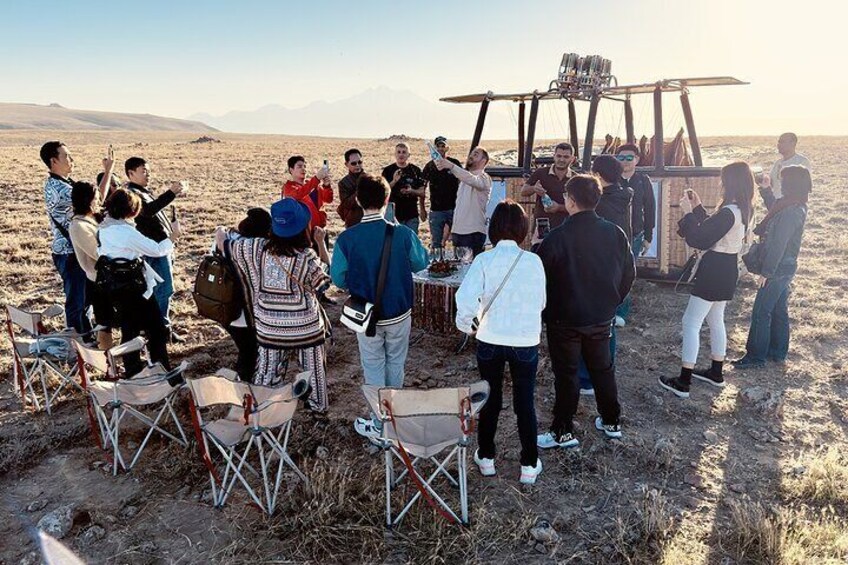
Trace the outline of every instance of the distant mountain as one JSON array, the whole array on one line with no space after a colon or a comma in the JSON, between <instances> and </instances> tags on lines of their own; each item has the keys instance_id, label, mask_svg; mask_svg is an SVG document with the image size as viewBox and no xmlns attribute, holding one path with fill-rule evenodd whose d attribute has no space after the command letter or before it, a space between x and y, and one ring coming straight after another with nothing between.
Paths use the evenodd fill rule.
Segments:
<instances>
[{"instance_id":1,"label":"distant mountain","mask_svg":"<svg viewBox=\"0 0 848 565\"><path fill-rule=\"evenodd\" d=\"M89 130L163 131L207 132L218 131L201 122L143 114L132 114L69 109L56 104L44 105L9 103L0 103L0 130L9 129Z\"/></svg>"},{"instance_id":2,"label":"distant mountain","mask_svg":"<svg viewBox=\"0 0 848 565\"><path fill-rule=\"evenodd\" d=\"M399 134L430 138L441 135L457 139L468 139L472 135L478 109L477 105L464 104L459 105L427 100L408 90L396 90L381 85L336 102L317 101L300 108L290 109L277 104L267 105L253 111L232 111L220 116L201 113L192 115L189 119L201 121L227 132L376 138ZM489 112L484 137L499 138L514 136L514 126L510 124L505 106L497 108L493 105Z\"/></svg>"}]
</instances>

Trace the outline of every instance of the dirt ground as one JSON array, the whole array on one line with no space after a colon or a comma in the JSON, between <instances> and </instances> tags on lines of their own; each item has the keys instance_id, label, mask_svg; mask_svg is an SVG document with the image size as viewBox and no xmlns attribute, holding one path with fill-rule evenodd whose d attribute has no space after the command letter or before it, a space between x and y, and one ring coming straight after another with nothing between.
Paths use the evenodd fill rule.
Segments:
<instances>
[{"instance_id":1,"label":"dirt ground","mask_svg":"<svg viewBox=\"0 0 848 565\"><path fill-rule=\"evenodd\" d=\"M680 320L688 296L668 286L637 280L631 324L619 331L617 373L624 414L622 441L607 441L593 429L594 406L583 398L577 420L582 448L575 452L542 452L544 471L535 487L519 485L518 441L513 412L505 405L498 436L498 477L483 479L472 465L469 480L472 526L463 530L449 525L420 503L394 533L383 528L383 459L353 432L351 422L364 411L356 339L341 327L329 352L330 412L325 419L297 413L290 452L311 483L287 479L279 512L268 519L237 493L221 511L210 506L208 477L196 453L155 439L134 471L113 477L88 432L84 401L78 396L63 401L51 416L23 411L13 389L8 341L3 339L0 384L0 501L7 517L0 524L0 563L36 563L30 529L48 512L70 505L73 526L63 540L90 563L404 562L717 563L848 563L848 358L843 321L848 317L848 236L844 228L848 205L841 155L848 138L804 138L799 148L813 163L814 188L799 268L790 302L793 333L788 363L728 374L724 390L695 385L688 402L660 390L657 377L679 370ZM186 234L177 247L173 320L188 342L172 348L173 359L190 361L189 377L206 375L235 362L235 348L221 328L196 316L190 291L196 267L210 243L215 224L233 225L249 205L268 205L278 197L287 155L302 152L314 167L328 157L337 178L341 176L343 151L353 145L362 149L367 171L377 171L392 160L393 141L220 135L221 143L191 144L188 134L141 134L6 132L0 134L0 185L6 206L0 220L0 302L40 308L61 299L60 282L50 261L42 188L45 174L37 153L42 142L57 137L68 143L77 162L76 179L93 179L108 142L114 144L118 162L137 154L151 162L155 185L170 180L190 180L190 192L176 201ZM454 340L414 330L405 384L427 387L465 383L479 379L473 349L453 356ZM772 138L723 138L702 141L708 160L717 164L743 159L766 168L775 157ZM727 315L730 357L743 351L755 288L743 280ZM550 423L554 380L543 344L536 393L540 430ZM539 542L529 530L544 519L557 534ZM415 139L412 162L424 165L426 147ZM333 236L342 228L331 207ZM702 357L708 356L706 327L702 335ZM490 149L509 149L508 143L492 143ZM457 143L457 156L468 149ZM337 321L337 306L328 312Z\"/></svg>"}]
</instances>

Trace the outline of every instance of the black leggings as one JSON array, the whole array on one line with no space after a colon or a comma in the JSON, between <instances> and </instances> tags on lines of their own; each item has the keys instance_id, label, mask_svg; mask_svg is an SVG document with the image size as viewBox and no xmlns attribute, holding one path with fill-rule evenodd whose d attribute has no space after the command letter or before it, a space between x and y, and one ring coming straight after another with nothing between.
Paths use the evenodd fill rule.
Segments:
<instances>
[{"instance_id":1,"label":"black leggings","mask_svg":"<svg viewBox=\"0 0 848 565\"><path fill-rule=\"evenodd\" d=\"M151 363L160 363L169 371L171 368L166 347L168 332L163 320L157 301L153 295L145 299L142 294L123 294L111 296L120 319L120 324L122 343L132 340L143 332L147 340L147 346ZM124 355L124 366L126 375L131 376L141 371L144 367L138 352Z\"/></svg>"}]
</instances>

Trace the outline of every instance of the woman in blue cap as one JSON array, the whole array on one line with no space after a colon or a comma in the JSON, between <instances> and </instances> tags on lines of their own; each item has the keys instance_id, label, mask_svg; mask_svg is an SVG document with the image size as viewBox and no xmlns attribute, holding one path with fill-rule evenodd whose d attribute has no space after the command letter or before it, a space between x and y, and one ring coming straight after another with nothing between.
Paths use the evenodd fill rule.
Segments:
<instances>
[{"instance_id":1,"label":"woman in blue cap","mask_svg":"<svg viewBox=\"0 0 848 565\"><path fill-rule=\"evenodd\" d=\"M297 350L302 370L312 372L309 402L311 410L324 412L328 407L324 342L331 325L326 321L317 296L330 282L311 246L309 235L310 212L306 206L292 198L285 198L271 205L271 232L269 237L228 240L225 227L216 229L216 243L223 253L233 261L244 289L247 306L246 313L256 331L258 354L253 383L263 385L276 385L281 382L286 372L290 351Z\"/></svg>"}]
</instances>

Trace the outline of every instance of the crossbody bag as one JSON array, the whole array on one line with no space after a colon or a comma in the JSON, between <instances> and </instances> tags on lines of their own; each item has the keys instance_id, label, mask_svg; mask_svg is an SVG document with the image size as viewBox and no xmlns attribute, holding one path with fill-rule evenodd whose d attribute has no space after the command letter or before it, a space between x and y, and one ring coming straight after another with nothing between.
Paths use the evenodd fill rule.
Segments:
<instances>
[{"instance_id":1,"label":"crossbody bag","mask_svg":"<svg viewBox=\"0 0 848 565\"><path fill-rule=\"evenodd\" d=\"M382 295L384 291L394 231L394 224L387 223L383 247L381 255L381 262L378 275L375 302L373 304L361 297L351 295L345 302L342 309L341 323L356 333L363 333L370 338L376 335L376 325L381 312Z\"/></svg>"}]
</instances>

